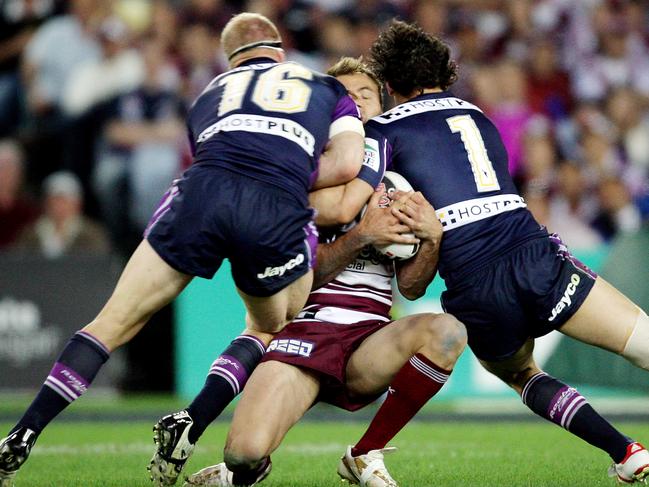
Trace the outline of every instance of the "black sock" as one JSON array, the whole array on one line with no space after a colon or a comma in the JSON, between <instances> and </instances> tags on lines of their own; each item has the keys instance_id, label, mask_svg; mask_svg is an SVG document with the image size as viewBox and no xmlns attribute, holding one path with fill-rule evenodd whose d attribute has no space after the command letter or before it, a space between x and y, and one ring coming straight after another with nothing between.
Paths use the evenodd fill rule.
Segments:
<instances>
[{"instance_id":1,"label":"black sock","mask_svg":"<svg viewBox=\"0 0 649 487\"><path fill-rule=\"evenodd\" d=\"M44 429L46 425L70 404L85 392L101 367L109 357L109 352L105 346L86 331L78 331L70 340L59 356L43 385L35 398L23 416L12 430L12 432L23 426L30 428L38 434Z\"/></svg>"},{"instance_id":2,"label":"black sock","mask_svg":"<svg viewBox=\"0 0 649 487\"><path fill-rule=\"evenodd\" d=\"M607 452L616 463L620 462L626 454L627 445L632 442L629 438L619 432L590 406L584 397L575 389L542 372L533 376L526 384L522 392L522 402L538 415L555 423L591 444Z\"/></svg>"},{"instance_id":3,"label":"black sock","mask_svg":"<svg viewBox=\"0 0 649 487\"><path fill-rule=\"evenodd\" d=\"M254 337L246 335L241 335L231 342L231 343L213 363L209 372L204 386L187 410L194 422L188 434L188 439L191 443L195 443L208 426L239 393L243 388L250 375L261 359L265 351L265 346L261 341Z\"/></svg>"}]
</instances>

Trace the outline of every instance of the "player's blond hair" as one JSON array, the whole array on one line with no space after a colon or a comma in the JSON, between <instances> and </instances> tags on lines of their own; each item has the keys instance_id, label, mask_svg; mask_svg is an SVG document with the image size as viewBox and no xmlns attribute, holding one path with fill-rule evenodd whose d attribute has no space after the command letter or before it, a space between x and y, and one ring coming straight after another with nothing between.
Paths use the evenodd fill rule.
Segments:
<instances>
[{"instance_id":1,"label":"player's blond hair","mask_svg":"<svg viewBox=\"0 0 649 487\"><path fill-rule=\"evenodd\" d=\"M375 74L367 65L363 60L362 56L357 58L344 56L327 70L327 74L336 77L344 75L363 74L369 77L375 84L378 90L380 103L383 104L383 85Z\"/></svg>"},{"instance_id":2,"label":"player's blond hair","mask_svg":"<svg viewBox=\"0 0 649 487\"><path fill-rule=\"evenodd\" d=\"M241 54L257 48L264 48L279 49L281 46L281 37L277 28L267 17L256 13L244 12L233 17L226 25L221 34L221 44L223 49L231 64L235 64L234 59Z\"/></svg>"}]
</instances>

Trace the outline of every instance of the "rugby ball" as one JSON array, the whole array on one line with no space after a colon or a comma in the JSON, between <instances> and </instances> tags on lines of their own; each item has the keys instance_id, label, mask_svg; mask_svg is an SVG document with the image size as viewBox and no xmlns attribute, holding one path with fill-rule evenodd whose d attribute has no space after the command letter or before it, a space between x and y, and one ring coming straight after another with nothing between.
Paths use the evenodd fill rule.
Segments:
<instances>
[{"instance_id":1,"label":"rugby ball","mask_svg":"<svg viewBox=\"0 0 649 487\"><path fill-rule=\"evenodd\" d=\"M398 173L391 171L386 171L382 181L386 188L386 194L389 198L381 199L380 206L389 206L392 200L391 198L395 191L413 191L412 187L408 181ZM399 260L406 260L414 256L419 251L419 244L404 244L395 243L383 246L374 246L378 252L392 259ZM411 232L409 235L414 236Z\"/></svg>"}]
</instances>

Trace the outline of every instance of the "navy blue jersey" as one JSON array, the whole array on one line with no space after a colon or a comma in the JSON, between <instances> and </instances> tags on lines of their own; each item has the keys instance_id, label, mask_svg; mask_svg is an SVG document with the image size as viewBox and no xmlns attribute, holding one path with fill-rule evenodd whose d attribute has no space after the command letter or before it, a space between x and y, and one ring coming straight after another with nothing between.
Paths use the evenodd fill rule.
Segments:
<instances>
[{"instance_id":1,"label":"navy blue jersey","mask_svg":"<svg viewBox=\"0 0 649 487\"><path fill-rule=\"evenodd\" d=\"M358 109L342 84L333 77L318 73L292 62L278 63L266 58L257 58L215 78L193 104L188 117L188 126L195 164L218 166L285 189L306 204L308 190L317 177L318 160L328 140L332 122L347 116L359 118Z\"/></svg>"},{"instance_id":2,"label":"navy blue jersey","mask_svg":"<svg viewBox=\"0 0 649 487\"><path fill-rule=\"evenodd\" d=\"M449 91L418 96L369 121L366 125L366 144L370 143L379 156L386 160L388 170L393 170L404 176L435 208L444 229L440 252L439 273L444 279L457 272L462 275L525 240L546 235L545 231L534 219L519 195L508 172L507 154L497 130L477 106L454 97Z\"/></svg>"}]
</instances>

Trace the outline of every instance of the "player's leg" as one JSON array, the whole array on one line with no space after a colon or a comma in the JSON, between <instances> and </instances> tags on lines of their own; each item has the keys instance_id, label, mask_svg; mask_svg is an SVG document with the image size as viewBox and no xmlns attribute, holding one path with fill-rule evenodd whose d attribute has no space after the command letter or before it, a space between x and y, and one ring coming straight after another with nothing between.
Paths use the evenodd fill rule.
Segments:
<instances>
[{"instance_id":1,"label":"player's leg","mask_svg":"<svg viewBox=\"0 0 649 487\"><path fill-rule=\"evenodd\" d=\"M292 365L275 361L268 361L258 366L252 375L236 408L227 440L224 455L225 464L209 467L189 477L188 484L206 485L210 479L224 478L231 483L224 485L251 485L266 476L270 470L270 455L278 447L288 430L299 420L315 401L319 391L319 381L313 374Z\"/></svg>"},{"instance_id":2,"label":"player's leg","mask_svg":"<svg viewBox=\"0 0 649 487\"><path fill-rule=\"evenodd\" d=\"M226 348L212 363L202 388L186 409L161 417L153 427L156 449L148 467L151 480L157 485L173 485L179 477L186 462L192 454L198 440L207 428L222 412L225 408L243 389L249 377L263 356L266 347L273 335L261 333L247 328L229 344Z\"/></svg>"},{"instance_id":3,"label":"player's leg","mask_svg":"<svg viewBox=\"0 0 649 487\"><path fill-rule=\"evenodd\" d=\"M187 409L162 417L154 427L154 440L157 448L148 466L152 481L158 485L170 485L174 483L192 452L197 441L208 426L243 389L250 375L262 358L266 347L272 338L272 333L281 330L304 306L310 290L313 277L310 259L302 257L299 264L290 269L299 277L291 276L289 272L285 272L282 280L275 278L269 289L265 289L266 277L259 278L259 269L263 269L267 262L246 258L231 258L233 275L239 292L247 309L247 329L230 344L214 361L202 389ZM304 233L310 234L300 229L301 239L289 253L298 250L305 251ZM259 250L258 259L267 254ZM279 261L289 261L280 256ZM242 287L255 295L244 292Z\"/></svg>"},{"instance_id":4,"label":"player's leg","mask_svg":"<svg viewBox=\"0 0 649 487\"><path fill-rule=\"evenodd\" d=\"M238 288L238 291L246 306L247 312L247 325L250 329L266 333L277 333L299 313L306 303L313 281L313 272L310 268L307 272L278 292L268 297L260 297L251 295Z\"/></svg>"},{"instance_id":5,"label":"player's leg","mask_svg":"<svg viewBox=\"0 0 649 487\"><path fill-rule=\"evenodd\" d=\"M646 313L619 291L599 276L592 289L580 307L570 319L560 327L559 331L580 341L600 347L623 356L636 366L649 370L649 318Z\"/></svg>"},{"instance_id":6,"label":"player's leg","mask_svg":"<svg viewBox=\"0 0 649 487\"><path fill-rule=\"evenodd\" d=\"M163 261L145 240L140 245L127 264L110 299L95 319L72 337L61 353L36 397L23 416L10 432L9 437L0 443L0 481L3 474L14 473L24 460L36 438L47 424L72 402L83 394L113 350L131 339L142 327L153 313L172 300L191 281L191 276L176 271Z\"/></svg>"},{"instance_id":7,"label":"player's leg","mask_svg":"<svg viewBox=\"0 0 649 487\"><path fill-rule=\"evenodd\" d=\"M534 341L530 340L510 358L500 361L481 361L482 365L509 385L519 393L524 404L536 414L562 427L577 436L608 453L621 470L617 472L621 478L632 482L635 474L640 479L649 473L649 455L643 447L618 431L592 408L585 398L574 388L569 386L541 371L536 364L533 357Z\"/></svg>"},{"instance_id":8,"label":"player's leg","mask_svg":"<svg viewBox=\"0 0 649 487\"><path fill-rule=\"evenodd\" d=\"M466 344L466 331L463 325L450 314L419 314L400 319L369 336L351 356L347 366L347 386L350 392L361 395L375 394L389 386L387 396L364 435L357 444L346 452L339 467L339 474L345 478L353 477L359 481L363 475L367 478L371 476L376 485L396 485L385 469L382 462L382 450L387 444L410 420L425 403L439 391L447 379Z\"/></svg>"}]
</instances>

